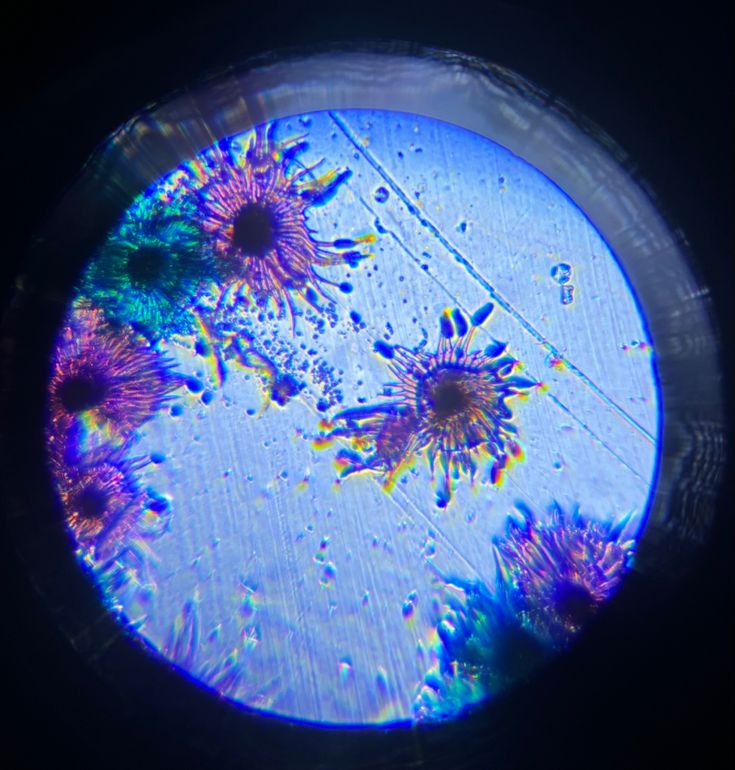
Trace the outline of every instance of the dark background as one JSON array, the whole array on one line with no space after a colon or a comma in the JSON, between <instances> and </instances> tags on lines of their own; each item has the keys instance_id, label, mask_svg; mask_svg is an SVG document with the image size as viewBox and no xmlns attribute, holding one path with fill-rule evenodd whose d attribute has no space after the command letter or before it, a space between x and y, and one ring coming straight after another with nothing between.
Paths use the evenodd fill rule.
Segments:
<instances>
[{"instance_id":1,"label":"dark background","mask_svg":"<svg viewBox=\"0 0 735 770\"><path fill-rule=\"evenodd\" d=\"M2 273L4 302L29 238L93 150L115 128L145 104L213 67L278 47L352 39L398 39L457 49L509 66L562 98L603 127L632 158L642 178L656 191L662 211L684 232L695 256L698 275L711 287L715 318L726 348L731 341L733 173L733 18L725 3L619 3L447 2L372 4L271 2L189 3L134 0L91 7L5 6L0 15L0 43L7 57L3 77L2 167L6 195ZM407 752L387 742L384 753L359 758L376 766L447 767L730 767L733 761L733 567L732 482L728 476L723 487L715 530L686 579L674 587L637 577L626 586L616 607L584 636L576 650L553 667L533 691L523 692L508 705L514 727L496 732L490 715L476 717L453 747L447 738L416 738ZM212 747L191 745L181 726L142 718L118 692L88 666L56 628L42 600L35 593L9 542L3 539L2 690L7 711L3 749L9 767L210 767ZM293 768L309 758L300 732L280 739L280 759ZM732 366L726 352L723 364L732 391ZM240 766L270 767L261 756ZM347 758L323 766L348 767Z\"/></svg>"}]
</instances>

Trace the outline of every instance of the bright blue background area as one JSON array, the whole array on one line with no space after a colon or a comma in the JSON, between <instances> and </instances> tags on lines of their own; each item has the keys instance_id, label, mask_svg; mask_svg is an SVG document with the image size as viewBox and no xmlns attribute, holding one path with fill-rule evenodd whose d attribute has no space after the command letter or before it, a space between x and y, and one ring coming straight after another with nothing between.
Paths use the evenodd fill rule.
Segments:
<instances>
[{"instance_id":1,"label":"bright blue background area","mask_svg":"<svg viewBox=\"0 0 735 770\"><path fill-rule=\"evenodd\" d=\"M657 457L658 401L649 339L628 284L612 253L579 208L543 175L498 145L455 127L421 117L369 111L349 111L280 121L275 135L282 140L304 132L310 146L298 159L307 166L325 157L322 170L350 168L352 175L328 204L308 211L308 224L322 241L375 233L374 257L357 267L322 268L325 277L352 282L352 294L333 293L338 303L336 327L318 331L316 319L298 318L296 338L287 319L261 324L245 312L238 321L243 330L279 342L285 358L308 365L305 390L283 409L273 405L260 414L264 399L256 377L235 368L207 406L190 392L182 396L183 412L175 418L164 411L144 427L134 454L164 453L166 461L146 467L142 480L173 500L169 532L146 546L144 562L128 565L135 578L110 597L145 640L205 683L216 684L235 701L291 718L336 723L370 723L409 718L416 690L434 659L433 579L437 572L493 584L495 569L489 545L519 499L542 515L553 500L601 520L645 513ZM444 512L434 506L434 487L423 459L386 495L375 475L354 476L335 487L334 456L340 444L318 452L310 445L321 416L316 404L325 397L337 408L375 402L391 374L371 349L377 338L412 348L426 338L427 351L436 349L440 311L457 306L470 313L492 298L497 307L492 318L475 337L474 348L499 338L523 365L522 375L547 384L525 400L511 400L526 460L511 467L501 488L460 480L453 502ZM188 339L166 344L182 371L207 378L207 370ZM574 302L565 304L551 269L560 263L570 265ZM416 611L408 621L401 608L415 591ZM357 332L348 315L358 311L366 327ZM566 367L550 366L553 353L565 357Z\"/></svg>"}]
</instances>

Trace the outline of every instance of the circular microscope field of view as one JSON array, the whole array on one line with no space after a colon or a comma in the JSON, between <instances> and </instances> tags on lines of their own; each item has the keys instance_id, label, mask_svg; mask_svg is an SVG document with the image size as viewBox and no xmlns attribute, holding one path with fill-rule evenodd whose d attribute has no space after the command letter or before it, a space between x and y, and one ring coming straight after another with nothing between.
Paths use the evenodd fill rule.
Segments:
<instances>
[{"instance_id":1,"label":"circular microscope field of view","mask_svg":"<svg viewBox=\"0 0 735 770\"><path fill-rule=\"evenodd\" d=\"M454 719L528 677L550 657L564 650L619 585L631 567L655 480L659 437L659 401L652 346L635 296L615 256L580 208L539 171L489 139L433 119L388 111L348 110L295 115L216 141L141 192L90 256L55 343L48 386L47 448L50 467L78 558L122 625L189 678L242 706L294 720L345 725Z\"/></svg>"}]
</instances>

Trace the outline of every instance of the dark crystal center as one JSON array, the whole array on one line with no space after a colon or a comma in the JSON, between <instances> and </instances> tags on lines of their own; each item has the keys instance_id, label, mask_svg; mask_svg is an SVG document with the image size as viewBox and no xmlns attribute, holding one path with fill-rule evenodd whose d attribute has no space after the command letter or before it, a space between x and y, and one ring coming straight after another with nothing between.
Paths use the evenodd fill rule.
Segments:
<instances>
[{"instance_id":1,"label":"dark crystal center","mask_svg":"<svg viewBox=\"0 0 735 770\"><path fill-rule=\"evenodd\" d=\"M535 669L545 656L545 650L541 642L537 641L532 635L521 628L511 628L498 635L490 660L493 668L511 681L521 678Z\"/></svg>"},{"instance_id":2,"label":"dark crystal center","mask_svg":"<svg viewBox=\"0 0 735 770\"><path fill-rule=\"evenodd\" d=\"M128 257L127 264L128 274L132 284L139 286L149 286L159 281L164 271L166 260L166 254L162 249L150 247L142 247L133 252Z\"/></svg>"},{"instance_id":3,"label":"dark crystal center","mask_svg":"<svg viewBox=\"0 0 735 770\"><path fill-rule=\"evenodd\" d=\"M93 486L89 486L79 492L74 501L74 508L80 517L93 520L101 518L105 513L108 503L108 495L102 490Z\"/></svg>"},{"instance_id":4,"label":"dark crystal center","mask_svg":"<svg viewBox=\"0 0 735 770\"><path fill-rule=\"evenodd\" d=\"M280 406L285 406L289 399L290 399L300 391L299 383L294 378L289 375L278 376L271 389L271 399Z\"/></svg>"},{"instance_id":5,"label":"dark crystal center","mask_svg":"<svg viewBox=\"0 0 735 770\"><path fill-rule=\"evenodd\" d=\"M468 404L468 399L464 390L456 380L447 378L440 381L432 390L431 398L435 415L442 420L458 414L465 410Z\"/></svg>"},{"instance_id":6,"label":"dark crystal center","mask_svg":"<svg viewBox=\"0 0 735 770\"><path fill-rule=\"evenodd\" d=\"M249 203L241 208L234 221L233 242L246 256L263 257L273 248L275 241L275 228L272 214L267 207L259 203Z\"/></svg>"},{"instance_id":7,"label":"dark crystal center","mask_svg":"<svg viewBox=\"0 0 735 770\"><path fill-rule=\"evenodd\" d=\"M557 587L554 593L554 600L557 612L562 619L576 626L581 626L593 616L598 605L588 590L576 583L570 582L564 582Z\"/></svg>"},{"instance_id":8,"label":"dark crystal center","mask_svg":"<svg viewBox=\"0 0 735 770\"><path fill-rule=\"evenodd\" d=\"M58 396L64 409L71 414L87 410L99 405L103 402L107 393L106 384L98 377L86 374L79 374L63 381L58 390Z\"/></svg>"}]
</instances>

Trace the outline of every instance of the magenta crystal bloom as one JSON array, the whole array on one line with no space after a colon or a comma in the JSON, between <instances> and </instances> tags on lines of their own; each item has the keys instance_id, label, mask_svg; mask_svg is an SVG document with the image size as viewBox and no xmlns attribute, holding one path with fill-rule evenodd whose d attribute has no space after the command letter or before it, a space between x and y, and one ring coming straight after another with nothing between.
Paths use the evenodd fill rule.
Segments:
<instances>
[{"instance_id":1,"label":"magenta crystal bloom","mask_svg":"<svg viewBox=\"0 0 735 770\"><path fill-rule=\"evenodd\" d=\"M183 383L168 358L127 329L112 330L106 324L101 310L82 310L74 311L61 333L53 362L49 390L49 409L50 415L49 438L53 456L62 457L69 448L70 431L78 434L87 430L98 431L116 439L118 443L153 416L155 412L169 401L173 392Z\"/></svg>"},{"instance_id":2,"label":"magenta crystal bloom","mask_svg":"<svg viewBox=\"0 0 735 770\"><path fill-rule=\"evenodd\" d=\"M582 629L603 602L610 598L632 563L637 525L630 516L603 522L585 518L577 508L569 515L556 505L545 519L538 518L528 507L518 505L518 516L509 517L505 535L495 540L494 549L498 570L499 591L526 628L551 645L562 648Z\"/></svg>"},{"instance_id":3,"label":"magenta crystal bloom","mask_svg":"<svg viewBox=\"0 0 735 770\"><path fill-rule=\"evenodd\" d=\"M402 471L423 451L433 475L437 462L440 470L436 505L444 508L451 498L454 483L463 473L473 481L481 467L487 469L489 482L499 485L502 472L512 460L522 456L512 412L506 401L540 384L512 374L519 362L505 354L506 345L494 342L483 350L469 350L475 333L492 313L493 305L488 303L473 314L469 321L459 309L444 312L440 320L440 338L436 352L414 351L399 345L391 346L378 340L374 350L389 362L388 367L397 380L385 385L386 400L378 404L343 410L328 425L328 437L350 438L353 450L342 450L338 456L342 476L365 470L384 473L384 487L389 490Z\"/></svg>"},{"instance_id":4,"label":"magenta crystal bloom","mask_svg":"<svg viewBox=\"0 0 735 770\"><path fill-rule=\"evenodd\" d=\"M315 167L304 167L296 163L295 158L306 146L299 138L279 143L273 139L273 123L259 128L244 153L238 143L220 143L214 151L194 164L197 175L204 183L197 193L201 225L211 240L217 270L225 280L240 283L244 293L259 305L274 304L278 311L287 309L293 314L292 293L298 294L314 305L319 294L328 299L324 285L341 285L318 274L317 269L341 265L352 266L365 256L356 247L375 239L371 236L325 242L315 240L306 220L307 208L326 203L349 174L332 170L315 177Z\"/></svg>"},{"instance_id":5,"label":"magenta crystal bloom","mask_svg":"<svg viewBox=\"0 0 735 770\"><path fill-rule=\"evenodd\" d=\"M56 484L65 512L67 524L82 548L90 554L96 562L104 561L118 553L124 546L126 538L144 511L145 495L138 484L135 473L142 465L141 461L127 458L123 451L117 450L105 456L95 451L83 463L56 467Z\"/></svg>"}]
</instances>

